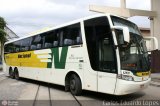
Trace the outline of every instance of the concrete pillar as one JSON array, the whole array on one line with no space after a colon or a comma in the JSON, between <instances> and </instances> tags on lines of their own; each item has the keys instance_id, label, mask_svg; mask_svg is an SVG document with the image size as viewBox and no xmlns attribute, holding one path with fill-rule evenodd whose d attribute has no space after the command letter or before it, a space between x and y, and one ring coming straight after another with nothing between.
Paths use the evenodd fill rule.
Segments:
<instances>
[{"instance_id":1,"label":"concrete pillar","mask_svg":"<svg viewBox=\"0 0 160 106\"><path fill-rule=\"evenodd\" d=\"M126 0L121 0L121 8L125 9L126 7Z\"/></svg>"},{"instance_id":2,"label":"concrete pillar","mask_svg":"<svg viewBox=\"0 0 160 106\"><path fill-rule=\"evenodd\" d=\"M159 47L160 50L160 0L151 0L151 7L152 11L156 11L157 13L157 17L151 18L151 33L154 35L151 35L157 38L159 42L158 41Z\"/></svg>"}]
</instances>

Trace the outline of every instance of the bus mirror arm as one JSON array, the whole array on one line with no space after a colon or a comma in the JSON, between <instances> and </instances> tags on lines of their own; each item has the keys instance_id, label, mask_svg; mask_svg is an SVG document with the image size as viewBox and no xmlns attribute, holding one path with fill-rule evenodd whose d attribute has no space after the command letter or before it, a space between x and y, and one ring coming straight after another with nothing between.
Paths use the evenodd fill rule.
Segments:
<instances>
[{"instance_id":1,"label":"bus mirror arm","mask_svg":"<svg viewBox=\"0 0 160 106\"><path fill-rule=\"evenodd\" d=\"M144 39L149 40L153 39L154 41L154 49L152 50L158 50L158 41L156 37L144 37Z\"/></svg>"},{"instance_id":2,"label":"bus mirror arm","mask_svg":"<svg viewBox=\"0 0 160 106\"><path fill-rule=\"evenodd\" d=\"M113 29L118 29L123 31L124 39L125 42L129 43L130 41L130 36L128 27L118 26L113 26L112 29L115 30Z\"/></svg>"}]
</instances>

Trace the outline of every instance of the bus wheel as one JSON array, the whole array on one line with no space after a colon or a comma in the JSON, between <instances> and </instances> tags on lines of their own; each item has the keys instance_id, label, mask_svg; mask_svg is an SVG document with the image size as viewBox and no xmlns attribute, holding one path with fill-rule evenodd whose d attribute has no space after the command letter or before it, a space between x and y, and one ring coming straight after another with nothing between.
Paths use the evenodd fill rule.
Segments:
<instances>
[{"instance_id":1,"label":"bus wheel","mask_svg":"<svg viewBox=\"0 0 160 106\"><path fill-rule=\"evenodd\" d=\"M13 79L14 79L14 72L10 66L9 71L9 77Z\"/></svg>"},{"instance_id":2,"label":"bus wheel","mask_svg":"<svg viewBox=\"0 0 160 106\"><path fill-rule=\"evenodd\" d=\"M77 96L81 94L82 90L82 87L81 82L79 77L74 74L72 74L70 78L70 91L73 95L77 95Z\"/></svg>"},{"instance_id":3,"label":"bus wheel","mask_svg":"<svg viewBox=\"0 0 160 106\"><path fill-rule=\"evenodd\" d=\"M14 71L15 75L15 79L18 80L19 80L19 73L17 68L15 68Z\"/></svg>"}]
</instances>

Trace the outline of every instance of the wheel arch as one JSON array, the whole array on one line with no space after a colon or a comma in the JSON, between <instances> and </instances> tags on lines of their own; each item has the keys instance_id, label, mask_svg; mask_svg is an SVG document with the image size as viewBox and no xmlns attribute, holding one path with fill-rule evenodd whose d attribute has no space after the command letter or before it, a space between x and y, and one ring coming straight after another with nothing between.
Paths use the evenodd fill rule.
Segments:
<instances>
[{"instance_id":1,"label":"wheel arch","mask_svg":"<svg viewBox=\"0 0 160 106\"><path fill-rule=\"evenodd\" d=\"M65 79L65 83L64 81L65 85L64 83L65 87L69 85L69 79L72 74L74 74L79 77L79 78L81 82L82 90L83 88L83 81L82 77L78 72L74 71L70 71L66 74Z\"/></svg>"}]
</instances>

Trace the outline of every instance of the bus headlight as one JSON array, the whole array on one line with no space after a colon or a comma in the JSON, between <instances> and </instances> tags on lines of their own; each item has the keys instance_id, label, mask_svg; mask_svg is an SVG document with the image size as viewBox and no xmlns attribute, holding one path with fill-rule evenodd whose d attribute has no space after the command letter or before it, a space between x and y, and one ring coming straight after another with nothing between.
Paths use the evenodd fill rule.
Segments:
<instances>
[{"instance_id":1,"label":"bus headlight","mask_svg":"<svg viewBox=\"0 0 160 106\"><path fill-rule=\"evenodd\" d=\"M129 81L133 81L134 80L132 76L119 74L118 77L120 79L126 80Z\"/></svg>"}]
</instances>

